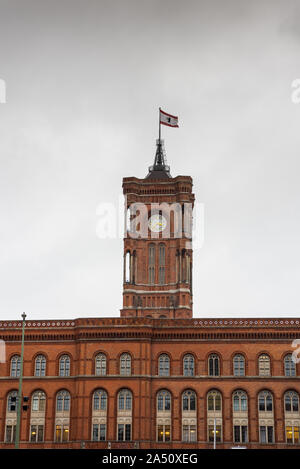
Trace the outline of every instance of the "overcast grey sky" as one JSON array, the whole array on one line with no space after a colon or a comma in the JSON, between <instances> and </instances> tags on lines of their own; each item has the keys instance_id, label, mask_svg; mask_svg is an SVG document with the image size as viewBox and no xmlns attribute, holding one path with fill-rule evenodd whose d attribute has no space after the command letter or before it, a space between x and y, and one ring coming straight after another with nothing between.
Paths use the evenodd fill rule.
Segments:
<instances>
[{"instance_id":1,"label":"overcast grey sky","mask_svg":"<svg viewBox=\"0 0 300 469\"><path fill-rule=\"evenodd\" d=\"M179 116L179 129L162 128L172 176L183 174L193 176L196 199L205 205L205 243L194 254L194 316L279 316L300 314L300 189L299 184L300 106L291 102L291 82L300 76L300 1L250 0L0 0L0 76L7 84L7 102L0 107L0 319L17 318L24 311L32 318L72 318L88 316L119 316L122 299L122 239L101 240L96 236L97 208L102 201L118 204L123 176L144 177L154 158L158 107Z\"/></svg>"}]
</instances>

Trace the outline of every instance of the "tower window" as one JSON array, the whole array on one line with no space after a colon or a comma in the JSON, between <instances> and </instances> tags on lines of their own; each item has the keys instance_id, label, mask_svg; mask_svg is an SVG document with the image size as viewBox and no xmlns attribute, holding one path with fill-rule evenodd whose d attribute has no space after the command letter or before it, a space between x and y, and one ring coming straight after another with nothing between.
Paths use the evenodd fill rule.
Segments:
<instances>
[{"instance_id":1,"label":"tower window","mask_svg":"<svg viewBox=\"0 0 300 469\"><path fill-rule=\"evenodd\" d=\"M148 250L149 258L148 267L149 271L148 274L149 284L154 284L155 282L155 246L154 244L150 244Z\"/></svg>"}]
</instances>

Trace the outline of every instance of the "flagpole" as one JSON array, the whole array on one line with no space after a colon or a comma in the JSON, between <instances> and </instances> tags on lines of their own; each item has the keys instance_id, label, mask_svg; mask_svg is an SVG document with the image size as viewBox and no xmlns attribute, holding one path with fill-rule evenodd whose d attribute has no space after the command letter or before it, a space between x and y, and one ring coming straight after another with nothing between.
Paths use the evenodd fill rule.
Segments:
<instances>
[{"instance_id":1,"label":"flagpole","mask_svg":"<svg viewBox=\"0 0 300 469\"><path fill-rule=\"evenodd\" d=\"M161 142L161 128L160 115L161 109L159 106L159 146Z\"/></svg>"}]
</instances>

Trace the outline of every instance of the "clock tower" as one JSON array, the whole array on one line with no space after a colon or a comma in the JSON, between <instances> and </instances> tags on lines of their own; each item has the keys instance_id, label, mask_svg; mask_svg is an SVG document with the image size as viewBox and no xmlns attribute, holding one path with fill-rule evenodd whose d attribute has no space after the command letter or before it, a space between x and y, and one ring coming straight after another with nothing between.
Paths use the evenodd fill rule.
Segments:
<instances>
[{"instance_id":1,"label":"clock tower","mask_svg":"<svg viewBox=\"0 0 300 469\"><path fill-rule=\"evenodd\" d=\"M124 263L123 296L123 307L121 311L121 317L184 318L191 318L193 301L192 294L192 213L194 202L194 195L192 191L192 178L188 176L178 176L173 178L170 174L170 168L166 165L163 141L158 138L154 164L145 178L127 177L123 179L123 191L125 199L125 204Z\"/></svg>"}]
</instances>

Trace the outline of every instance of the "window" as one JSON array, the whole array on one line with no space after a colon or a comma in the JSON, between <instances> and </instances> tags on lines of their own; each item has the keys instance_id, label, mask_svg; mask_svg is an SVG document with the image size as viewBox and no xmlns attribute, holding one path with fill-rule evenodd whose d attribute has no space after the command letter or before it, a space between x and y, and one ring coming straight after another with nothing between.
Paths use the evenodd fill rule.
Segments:
<instances>
[{"instance_id":1,"label":"window","mask_svg":"<svg viewBox=\"0 0 300 469\"><path fill-rule=\"evenodd\" d=\"M130 283L131 278L131 256L129 250L127 253L126 251L124 262L124 269L125 283Z\"/></svg>"},{"instance_id":2,"label":"window","mask_svg":"<svg viewBox=\"0 0 300 469\"><path fill-rule=\"evenodd\" d=\"M297 393L293 391L289 391L287 392L286 392L284 397L285 405L285 412L289 412L298 413L299 411L299 397Z\"/></svg>"},{"instance_id":3,"label":"window","mask_svg":"<svg viewBox=\"0 0 300 469\"><path fill-rule=\"evenodd\" d=\"M92 440L95 441L105 441L106 439L106 424L93 424L93 433Z\"/></svg>"},{"instance_id":4,"label":"window","mask_svg":"<svg viewBox=\"0 0 300 469\"><path fill-rule=\"evenodd\" d=\"M182 430L182 441L187 442L196 442L197 440L197 438L196 425L183 425Z\"/></svg>"},{"instance_id":5,"label":"window","mask_svg":"<svg viewBox=\"0 0 300 469\"><path fill-rule=\"evenodd\" d=\"M217 426L212 425L208 425L208 438L209 442L214 442L214 434L216 434L216 442L221 442L222 440L222 430L221 425L215 425Z\"/></svg>"},{"instance_id":6,"label":"window","mask_svg":"<svg viewBox=\"0 0 300 469\"><path fill-rule=\"evenodd\" d=\"M235 391L233 395L233 411L236 412L246 412L247 410L247 396L245 392L243 391Z\"/></svg>"},{"instance_id":7,"label":"window","mask_svg":"<svg viewBox=\"0 0 300 469\"><path fill-rule=\"evenodd\" d=\"M69 411L70 409L70 395L68 391L62 390L64 391L60 391L57 395L56 408L57 411L62 412Z\"/></svg>"},{"instance_id":8,"label":"window","mask_svg":"<svg viewBox=\"0 0 300 469\"><path fill-rule=\"evenodd\" d=\"M123 376L130 376L131 374L131 356L127 353L123 353L120 358L120 374Z\"/></svg>"},{"instance_id":9,"label":"window","mask_svg":"<svg viewBox=\"0 0 300 469\"><path fill-rule=\"evenodd\" d=\"M11 443L15 442L16 432L16 424L12 425L6 425L5 430L5 442L7 443Z\"/></svg>"},{"instance_id":10,"label":"window","mask_svg":"<svg viewBox=\"0 0 300 469\"><path fill-rule=\"evenodd\" d=\"M208 363L209 376L219 376L220 372L219 363L219 359L218 355L214 354L213 354L209 356Z\"/></svg>"},{"instance_id":11,"label":"window","mask_svg":"<svg viewBox=\"0 0 300 469\"><path fill-rule=\"evenodd\" d=\"M5 440L3 440L7 443L12 443L15 441L16 431L17 416L18 396L18 392L16 391L12 391L8 394L7 399L7 412L5 426Z\"/></svg>"},{"instance_id":12,"label":"window","mask_svg":"<svg viewBox=\"0 0 300 469\"><path fill-rule=\"evenodd\" d=\"M163 442L167 442L171 441L171 429L170 425L158 425L157 428L157 440Z\"/></svg>"},{"instance_id":13,"label":"window","mask_svg":"<svg viewBox=\"0 0 300 469\"><path fill-rule=\"evenodd\" d=\"M274 433L273 426L260 426L260 443L264 444L273 443L274 441Z\"/></svg>"},{"instance_id":14,"label":"window","mask_svg":"<svg viewBox=\"0 0 300 469\"><path fill-rule=\"evenodd\" d=\"M58 442L65 442L69 441L69 425L61 424L57 424L59 425L56 425L55 437L55 441Z\"/></svg>"},{"instance_id":15,"label":"window","mask_svg":"<svg viewBox=\"0 0 300 469\"><path fill-rule=\"evenodd\" d=\"M285 356L284 361L284 368L285 376L288 377L292 377L296 376L296 365L294 361L293 360L292 354L289 354Z\"/></svg>"},{"instance_id":16,"label":"window","mask_svg":"<svg viewBox=\"0 0 300 469\"><path fill-rule=\"evenodd\" d=\"M183 375L186 376L194 376L194 359L193 355L189 354L188 354L184 356L183 361Z\"/></svg>"},{"instance_id":17,"label":"window","mask_svg":"<svg viewBox=\"0 0 300 469\"><path fill-rule=\"evenodd\" d=\"M248 435L247 437L248 431L248 427L244 425L235 425L234 428L234 443L247 443L248 439Z\"/></svg>"},{"instance_id":18,"label":"window","mask_svg":"<svg viewBox=\"0 0 300 469\"><path fill-rule=\"evenodd\" d=\"M132 408L132 395L131 391L127 390L122 390L119 392L118 401L118 410L131 410Z\"/></svg>"},{"instance_id":19,"label":"window","mask_svg":"<svg viewBox=\"0 0 300 469\"><path fill-rule=\"evenodd\" d=\"M154 244L150 244L148 248L148 252L149 260L148 266L149 272L148 271L149 284L154 284L155 282L155 246Z\"/></svg>"},{"instance_id":20,"label":"window","mask_svg":"<svg viewBox=\"0 0 300 469\"><path fill-rule=\"evenodd\" d=\"M299 426L286 426L286 442L289 443L294 444L298 444L299 442Z\"/></svg>"},{"instance_id":21,"label":"window","mask_svg":"<svg viewBox=\"0 0 300 469\"><path fill-rule=\"evenodd\" d=\"M158 372L159 376L169 376L170 374L170 360L168 355L167 354L163 354L159 356L158 365Z\"/></svg>"},{"instance_id":22,"label":"window","mask_svg":"<svg viewBox=\"0 0 300 469\"><path fill-rule=\"evenodd\" d=\"M41 355L38 355L35 360L35 376L40 377L44 377L46 374L46 360L45 356Z\"/></svg>"},{"instance_id":23,"label":"window","mask_svg":"<svg viewBox=\"0 0 300 469\"><path fill-rule=\"evenodd\" d=\"M67 377L70 376L70 357L67 355L63 355L60 357L59 364L59 376L63 377Z\"/></svg>"},{"instance_id":24,"label":"window","mask_svg":"<svg viewBox=\"0 0 300 469\"><path fill-rule=\"evenodd\" d=\"M12 391L8 394L7 403L7 411L10 412L17 412L18 400L18 392L16 391Z\"/></svg>"},{"instance_id":25,"label":"window","mask_svg":"<svg viewBox=\"0 0 300 469\"><path fill-rule=\"evenodd\" d=\"M213 412L217 411L221 411L221 403L222 399L221 398L221 394L217 391L210 391L207 398L207 406L208 411L213 411Z\"/></svg>"},{"instance_id":26,"label":"window","mask_svg":"<svg viewBox=\"0 0 300 469\"><path fill-rule=\"evenodd\" d=\"M44 436L44 425L31 425L30 430L30 442L34 443L39 442L43 442Z\"/></svg>"},{"instance_id":27,"label":"window","mask_svg":"<svg viewBox=\"0 0 300 469\"><path fill-rule=\"evenodd\" d=\"M130 441L131 439L131 424L118 424L118 441Z\"/></svg>"},{"instance_id":28,"label":"window","mask_svg":"<svg viewBox=\"0 0 300 469\"><path fill-rule=\"evenodd\" d=\"M10 375L12 377L20 377L20 371L21 359L19 355L16 355L11 358L11 362Z\"/></svg>"},{"instance_id":29,"label":"window","mask_svg":"<svg viewBox=\"0 0 300 469\"><path fill-rule=\"evenodd\" d=\"M264 354L261 354L259 358L259 376L270 376L271 372L270 359L268 355Z\"/></svg>"},{"instance_id":30,"label":"window","mask_svg":"<svg viewBox=\"0 0 300 469\"><path fill-rule=\"evenodd\" d=\"M31 411L34 412L45 412L46 397L44 392L42 391L37 391L33 394L32 398Z\"/></svg>"},{"instance_id":31,"label":"window","mask_svg":"<svg viewBox=\"0 0 300 469\"><path fill-rule=\"evenodd\" d=\"M239 354L238 354L234 356L233 363L233 372L234 376L245 376L245 360L243 355Z\"/></svg>"},{"instance_id":32,"label":"window","mask_svg":"<svg viewBox=\"0 0 300 469\"><path fill-rule=\"evenodd\" d=\"M107 409L107 395L106 391L99 389L94 392L93 399L93 409L96 410L106 411Z\"/></svg>"},{"instance_id":33,"label":"window","mask_svg":"<svg viewBox=\"0 0 300 469\"><path fill-rule=\"evenodd\" d=\"M165 282L165 248L164 244L160 244L159 247L159 284L164 284Z\"/></svg>"},{"instance_id":34,"label":"window","mask_svg":"<svg viewBox=\"0 0 300 469\"><path fill-rule=\"evenodd\" d=\"M165 390L163 390L159 392L157 396L157 410L160 411L170 411L171 409L171 396L169 392Z\"/></svg>"},{"instance_id":35,"label":"window","mask_svg":"<svg viewBox=\"0 0 300 469\"><path fill-rule=\"evenodd\" d=\"M95 361L95 374L98 376L105 376L106 374L106 358L105 354L101 353L100 353L96 356Z\"/></svg>"},{"instance_id":36,"label":"window","mask_svg":"<svg viewBox=\"0 0 300 469\"><path fill-rule=\"evenodd\" d=\"M271 393L268 391L263 391L259 393L258 401L259 409L260 412L272 412L273 410L273 399Z\"/></svg>"},{"instance_id":37,"label":"window","mask_svg":"<svg viewBox=\"0 0 300 469\"><path fill-rule=\"evenodd\" d=\"M182 396L182 410L185 411L195 411L196 409L196 395L194 391L193 391L188 390L184 392Z\"/></svg>"}]
</instances>

